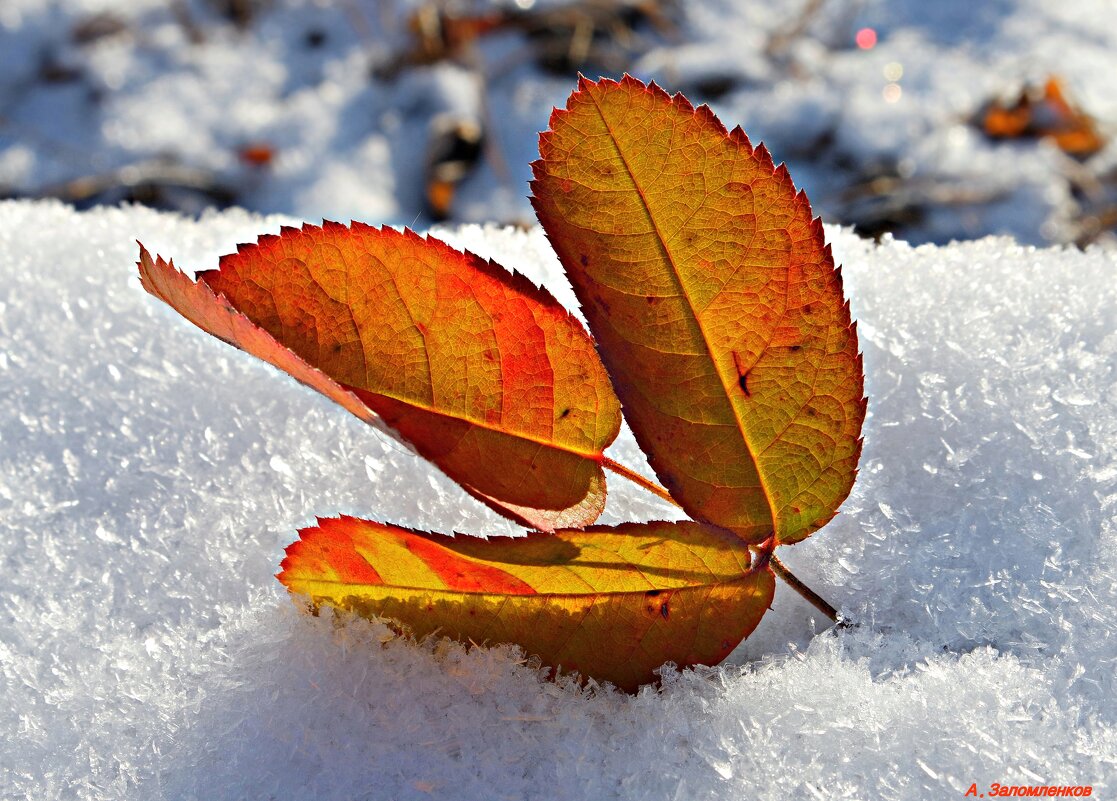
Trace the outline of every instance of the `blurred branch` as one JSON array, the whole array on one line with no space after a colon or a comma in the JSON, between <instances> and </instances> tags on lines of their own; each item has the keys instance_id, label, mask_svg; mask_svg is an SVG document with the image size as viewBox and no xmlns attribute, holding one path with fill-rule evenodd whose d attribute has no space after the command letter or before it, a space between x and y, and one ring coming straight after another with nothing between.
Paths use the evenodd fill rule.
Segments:
<instances>
[{"instance_id":1,"label":"blurred branch","mask_svg":"<svg viewBox=\"0 0 1117 801\"><path fill-rule=\"evenodd\" d=\"M636 30L646 24L665 37L676 29L668 9L674 6L675 0L575 0L565 5L527 8L510 7L475 13L460 13L435 2L426 3L413 13L409 21L412 44L376 70L379 77L392 78L405 68L432 64L446 60L458 60L479 39L498 32L517 31L529 40L534 58L543 68L564 73L597 62L610 71L624 69L636 53L648 48Z\"/></svg>"},{"instance_id":2,"label":"blurred branch","mask_svg":"<svg viewBox=\"0 0 1117 801\"><path fill-rule=\"evenodd\" d=\"M853 185L839 193L832 205L836 214L843 222L854 225L862 235L873 237L920 223L933 209L986 204L1006 197L1010 191L1000 187L980 187L932 178L907 178L896 175L878 175Z\"/></svg>"},{"instance_id":3,"label":"blurred branch","mask_svg":"<svg viewBox=\"0 0 1117 801\"><path fill-rule=\"evenodd\" d=\"M218 179L212 172L163 160L158 160L131 165L99 174L89 175L62 183L43 187L36 191L20 194L25 197L54 198L79 206L89 205L95 202L109 202L132 201L154 206L165 206L169 193L187 192L199 195L220 207L232 205L238 194L236 188ZM114 193L121 197L111 197Z\"/></svg>"},{"instance_id":4,"label":"blurred branch","mask_svg":"<svg viewBox=\"0 0 1117 801\"><path fill-rule=\"evenodd\" d=\"M775 59L783 56L792 43L802 36L825 4L827 0L807 0L797 16L784 27L774 32L770 37L765 47L765 54L770 58Z\"/></svg>"}]
</instances>

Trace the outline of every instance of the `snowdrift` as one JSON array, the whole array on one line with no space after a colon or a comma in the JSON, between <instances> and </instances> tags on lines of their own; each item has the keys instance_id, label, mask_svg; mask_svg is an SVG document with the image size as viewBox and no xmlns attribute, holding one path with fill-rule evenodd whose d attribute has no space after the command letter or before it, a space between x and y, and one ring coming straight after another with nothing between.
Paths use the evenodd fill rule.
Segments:
<instances>
[{"instance_id":1,"label":"snowdrift","mask_svg":"<svg viewBox=\"0 0 1117 801\"><path fill-rule=\"evenodd\" d=\"M193 221L136 208L77 213L59 204L0 203L0 648L0 795L13 798L162 799L916 799L961 797L972 783L1090 785L1101 798L1117 783L1117 520L1117 254L1111 251L1040 250L997 238L940 247L865 242L847 230L829 230L860 328L870 404L859 480L838 518L809 541L780 553L797 573L858 623L830 631L783 585L761 629L720 669L664 673L664 685L631 698L604 687L552 683L518 650L400 641L379 623L300 612L273 578L285 545L315 514L377 516L405 525L492 534L515 531L412 455L285 376L197 331L141 291L135 274L136 238L190 270L214 267L219 254L291 220L228 212ZM442 233L452 242L520 270L573 301L541 232L468 227ZM614 480L604 522L671 517L670 507ZM610 455L643 468L631 438L623 435Z\"/></svg>"}]
</instances>

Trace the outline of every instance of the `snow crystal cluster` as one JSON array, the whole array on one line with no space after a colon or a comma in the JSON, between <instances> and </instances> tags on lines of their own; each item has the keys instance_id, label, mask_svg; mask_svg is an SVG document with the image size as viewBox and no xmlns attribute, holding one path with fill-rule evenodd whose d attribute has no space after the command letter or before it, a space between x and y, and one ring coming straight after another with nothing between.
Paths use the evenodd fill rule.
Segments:
<instances>
[{"instance_id":1,"label":"snow crystal cluster","mask_svg":"<svg viewBox=\"0 0 1117 801\"><path fill-rule=\"evenodd\" d=\"M285 544L317 514L348 513L422 527L493 534L512 530L409 453L281 373L203 334L140 290L133 265L137 238L189 270L212 268L218 255L282 223L237 212L207 215L199 222L136 208L75 212L59 204L0 203L0 683L0 797L15 799L589 799L960 799L972 783L1092 785L1095 799L1117 792L1117 523L1117 256L1107 251L1038 250L998 238L942 247L868 243L843 230L829 229L859 324L870 402L860 477L839 518L804 544L783 550L793 570L856 621L850 629L830 630L784 585L760 630L721 668L665 673L664 686L629 697L601 687L551 683L513 647L475 648L394 640L382 624L300 611L273 578ZM464 227L445 236L571 296L540 231ZM658 501L610 475L609 522L668 515ZM637 448L625 437L611 455L641 468Z\"/></svg>"}]
</instances>

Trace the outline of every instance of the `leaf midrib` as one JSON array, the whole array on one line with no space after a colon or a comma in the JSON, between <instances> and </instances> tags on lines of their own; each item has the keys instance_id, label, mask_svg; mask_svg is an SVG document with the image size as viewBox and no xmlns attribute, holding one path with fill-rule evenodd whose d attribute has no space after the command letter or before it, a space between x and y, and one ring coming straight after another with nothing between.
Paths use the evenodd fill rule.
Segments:
<instances>
[{"instance_id":1,"label":"leaf midrib","mask_svg":"<svg viewBox=\"0 0 1117 801\"><path fill-rule=\"evenodd\" d=\"M600 463L603 458L603 451L585 451L553 441L550 441L518 431L504 429L489 423L480 421L466 415L452 413L409 398L400 397L392 393L362 388L340 383L341 388L351 391L355 390L382 397L433 415L469 424L483 430L522 440L530 443L579 456Z\"/></svg>"},{"instance_id":2,"label":"leaf midrib","mask_svg":"<svg viewBox=\"0 0 1117 801\"><path fill-rule=\"evenodd\" d=\"M328 579L308 578L293 578L292 583L359 588L380 589L389 592L396 590L452 596L489 596L501 598L536 598L541 599L564 598L594 598L607 595L644 595L649 592L672 593L688 590L697 590L742 582L755 578L755 571L751 569L717 581L673 587L653 587L642 589L568 593L558 592L536 593L519 593L493 592L440 589L392 584L365 584Z\"/></svg>"},{"instance_id":3,"label":"leaf midrib","mask_svg":"<svg viewBox=\"0 0 1117 801\"><path fill-rule=\"evenodd\" d=\"M696 326L735 420L747 453L760 482L774 531L777 527L777 515L764 473L760 468L753 446L749 439L741 416L733 399L732 391L715 356L704 327L680 274L674 257L652 211L644 191L637 180L634 172L620 145L619 140L592 91L587 89L586 93L591 101L635 190L655 235L657 243L670 268L670 277L674 280Z\"/></svg>"}]
</instances>

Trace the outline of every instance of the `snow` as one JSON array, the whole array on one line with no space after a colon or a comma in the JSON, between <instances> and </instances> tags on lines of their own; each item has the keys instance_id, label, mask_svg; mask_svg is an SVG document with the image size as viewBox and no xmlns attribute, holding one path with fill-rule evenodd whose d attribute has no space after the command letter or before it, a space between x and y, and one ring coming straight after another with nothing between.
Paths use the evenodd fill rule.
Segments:
<instances>
[{"instance_id":1,"label":"snow","mask_svg":"<svg viewBox=\"0 0 1117 801\"><path fill-rule=\"evenodd\" d=\"M114 186L153 172L181 171L258 212L424 225L423 179L431 139L447 119L482 125L489 135L486 156L459 189L451 211L456 222L532 222L524 191L539 132L574 87L574 67L561 74L543 70L527 36L512 31L482 37L457 58L394 72L389 68L398 54L416 51L407 23L421 0L329 3L322 0L275 0L269 3L129 0L4 0L0 9L0 194L43 197L73 191L75 179L116 175ZM644 24L630 37L614 36L620 63L583 65L588 75L626 70L712 106L729 125L739 124L788 166L825 218L923 243L1004 233L1033 244L1088 240L1117 203L1117 144L1081 164L1045 141L991 142L971 122L990 99L1012 100L1053 75L1062 79L1071 98L1106 129L1117 117L1117 95L1112 90L1117 23L1111 0L952 0L816 0L664 2L671 25L666 35ZM467 12L558 7L559 0L442 2ZM158 199L169 207L194 212L215 199L180 186ZM236 154L251 144L270 148L275 158L268 166L245 164ZM251 20L239 29L219 8L251 7ZM862 51L853 42L862 27L877 31L876 47ZM107 189L82 203L115 201L125 191Z\"/></svg>"},{"instance_id":2,"label":"snow","mask_svg":"<svg viewBox=\"0 0 1117 801\"><path fill-rule=\"evenodd\" d=\"M674 34L641 28L622 68L701 102L770 147L825 217L940 247L860 239L848 228L828 227L862 336L870 404L860 477L839 518L814 537L780 556L857 624L836 632L783 585L761 628L719 669L665 672L663 687L632 696L549 681L518 650L398 641L379 623L300 612L273 577L285 546L315 515L356 514L417 527L494 534L516 531L409 453L288 378L200 333L138 288L135 239L192 270L216 266L217 256L285 222L349 219L428 226L421 197L430 137L449 121L483 125L490 149L454 197L454 221L534 222L524 194L537 133L573 88L573 75L544 71L522 33L487 35L462 57L388 75L383 66L408 45L407 18L421 0L253 2L251 22L239 30L213 1L0 0L0 196L52 196L93 175L127 184L153 170L202 181L253 212L203 210L214 198L181 186L160 199L200 220L132 207L78 212L53 202L0 202L0 746L0 799L847 799L891 801L962 797L971 784L1091 784L1102 799L1117 786L1117 250L1038 249L1029 245L1079 241L1117 204L1117 144L1080 163L1044 141L989 142L971 122L983 105L1055 76L1112 138L1117 21L1110 0L680 2ZM574 300L539 229L463 226L442 235L546 283L567 306ZM611 475L605 523L674 516L674 510ZM625 432L610 455L639 469L645 463ZM237 151L253 144L272 149L270 165L246 164ZM859 28L877 32L875 48L855 47ZM515 0L518 9L557 7L560 0ZM800 32L773 46L813 6ZM108 190L83 205L120 197ZM95 21L103 35L78 34Z\"/></svg>"},{"instance_id":3,"label":"snow","mask_svg":"<svg viewBox=\"0 0 1117 801\"><path fill-rule=\"evenodd\" d=\"M1108 798L1117 783L1117 636L1113 611L1117 602L1117 255L1107 250L1038 249L995 238L939 247L865 241L846 229L828 228L859 323L870 403L860 477L839 518L804 544L782 550L792 569L857 622L851 629L831 630L783 585L761 629L722 668L665 672L664 685L633 696L549 681L513 647L477 648L396 640L377 622L303 614L273 578L285 544L317 514L370 515L417 527L497 533L513 530L396 444L271 368L202 334L142 291L135 276L136 238L190 270L214 267L219 254L291 220L230 210L193 220L135 207L76 212L57 203L0 203L0 731L0 797L46 799L888 799L960 798L971 784L1093 784L1093 797ZM540 231L466 226L444 235L571 296ZM659 501L611 476L607 522L667 515ZM625 436L610 455L639 468L636 446Z\"/></svg>"}]
</instances>

